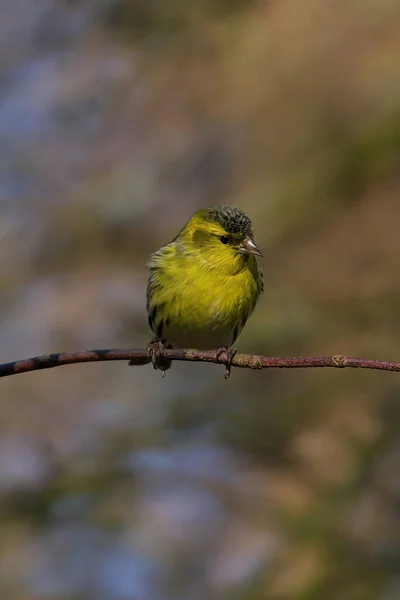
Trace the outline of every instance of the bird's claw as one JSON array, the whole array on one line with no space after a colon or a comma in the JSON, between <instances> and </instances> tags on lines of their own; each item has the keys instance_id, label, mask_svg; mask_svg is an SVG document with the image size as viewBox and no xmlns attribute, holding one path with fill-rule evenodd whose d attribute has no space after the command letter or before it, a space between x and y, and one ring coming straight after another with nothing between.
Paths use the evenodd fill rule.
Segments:
<instances>
[{"instance_id":1,"label":"bird's claw","mask_svg":"<svg viewBox=\"0 0 400 600\"><path fill-rule=\"evenodd\" d=\"M237 353L237 351L235 348L221 347L216 352L216 358L219 359L223 353L224 354L226 355L226 359L224 362L226 368L225 375L225 379L228 379L231 373L232 361L234 357Z\"/></svg>"},{"instance_id":2,"label":"bird's claw","mask_svg":"<svg viewBox=\"0 0 400 600\"><path fill-rule=\"evenodd\" d=\"M148 345L147 352L148 357L151 361L155 370L160 369L162 372L162 377L166 376L165 375L165 370L162 365L162 361L164 346L161 340L157 340L152 342Z\"/></svg>"},{"instance_id":3,"label":"bird's claw","mask_svg":"<svg viewBox=\"0 0 400 600\"><path fill-rule=\"evenodd\" d=\"M171 364L170 359L164 358L163 353L165 349L164 341L160 340L154 340L148 345L147 352L148 359L150 359L152 363L155 370L161 370L163 379L164 378L166 370L170 368ZM170 348L169 344L167 347Z\"/></svg>"}]
</instances>

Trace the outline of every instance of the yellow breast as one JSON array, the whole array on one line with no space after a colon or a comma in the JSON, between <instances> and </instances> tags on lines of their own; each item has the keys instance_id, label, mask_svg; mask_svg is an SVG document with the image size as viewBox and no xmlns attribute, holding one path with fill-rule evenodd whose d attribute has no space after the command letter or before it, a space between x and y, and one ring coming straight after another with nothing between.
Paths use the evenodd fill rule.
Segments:
<instances>
[{"instance_id":1,"label":"yellow breast","mask_svg":"<svg viewBox=\"0 0 400 600\"><path fill-rule=\"evenodd\" d=\"M217 256L210 261L201 256L180 250L179 245L172 243L153 255L150 265L150 274L148 288L148 303L149 323L157 337L165 339L177 347L217 348L223 346L230 346L239 334L255 306L258 297L262 290L262 272L253 256L242 257L234 264L225 265Z\"/></svg>"}]
</instances>

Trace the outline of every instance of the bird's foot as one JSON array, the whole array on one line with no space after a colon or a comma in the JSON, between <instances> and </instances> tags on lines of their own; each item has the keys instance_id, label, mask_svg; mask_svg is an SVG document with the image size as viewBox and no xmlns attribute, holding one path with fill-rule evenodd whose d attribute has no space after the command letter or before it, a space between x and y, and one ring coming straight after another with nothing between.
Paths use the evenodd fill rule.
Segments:
<instances>
[{"instance_id":1,"label":"bird's foot","mask_svg":"<svg viewBox=\"0 0 400 600\"><path fill-rule=\"evenodd\" d=\"M228 379L231 373L232 360L237 353L237 351L235 348L221 347L216 352L216 358L219 359L223 353L224 354L226 355L226 359L224 363L226 367L225 375L225 379Z\"/></svg>"},{"instance_id":2,"label":"bird's foot","mask_svg":"<svg viewBox=\"0 0 400 600\"><path fill-rule=\"evenodd\" d=\"M147 352L147 357L151 360L154 369L158 369L162 371L162 377L166 376L165 375L165 371L169 369L171 365L171 360L167 359L163 357L163 352L165 348L163 340L154 340L148 345Z\"/></svg>"},{"instance_id":3,"label":"bird's foot","mask_svg":"<svg viewBox=\"0 0 400 600\"><path fill-rule=\"evenodd\" d=\"M162 359L163 355L164 345L162 341L160 340L156 340L151 342L148 346L147 351L148 358L151 359L152 364L155 369L157 368L157 361L161 361L159 360Z\"/></svg>"}]
</instances>

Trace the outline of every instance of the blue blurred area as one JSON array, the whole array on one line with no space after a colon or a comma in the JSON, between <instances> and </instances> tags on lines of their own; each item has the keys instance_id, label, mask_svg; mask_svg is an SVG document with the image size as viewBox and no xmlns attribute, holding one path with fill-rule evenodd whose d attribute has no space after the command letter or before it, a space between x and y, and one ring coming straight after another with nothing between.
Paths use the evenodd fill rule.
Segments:
<instances>
[{"instance_id":1,"label":"blue blurred area","mask_svg":"<svg viewBox=\"0 0 400 600\"><path fill-rule=\"evenodd\" d=\"M258 244L263 248L266 293L238 343L239 350L272 355L346 354L397 360L400 351L399 224L400 101L398 92L399 2L321 3L314 0L270 2L208 0L162 3L133 0L85 0L53 1L15 0L0 7L0 321L2 362L45 353L92 348L144 347L150 338L145 311L146 263L151 252L174 237L196 208L217 203L235 203L253 219ZM226 382L223 369L213 365L175 363L164 379L150 367L129 368L123 363L71 366L2 379L0 401L0 595L8 600L179 600L260 599L389 600L399 596L399 384L397 374L317 370L249 373L238 368Z\"/></svg>"}]
</instances>

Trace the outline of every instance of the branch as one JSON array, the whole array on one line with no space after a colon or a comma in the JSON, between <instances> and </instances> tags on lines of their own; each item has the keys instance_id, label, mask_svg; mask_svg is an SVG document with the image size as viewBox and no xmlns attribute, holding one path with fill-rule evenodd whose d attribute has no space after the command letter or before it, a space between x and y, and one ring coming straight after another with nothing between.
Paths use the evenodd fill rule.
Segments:
<instances>
[{"instance_id":1,"label":"branch","mask_svg":"<svg viewBox=\"0 0 400 600\"><path fill-rule=\"evenodd\" d=\"M234 356L231 366L243 368L257 369L278 368L308 368L312 367L359 368L400 372L400 362L384 361L369 359L347 357L342 355L311 357L269 357L239 353ZM134 364L140 365L145 363L147 358L147 349L105 349L97 350L51 354L31 358L0 365L0 377L8 376L32 371L51 368L69 364L108 361L130 361ZM203 362L222 364L226 364L226 356L223 354L217 358L215 351L206 351L175 349L165 349L162 354L163 357L173 360Z\"/></svg>"}]
</instances>

